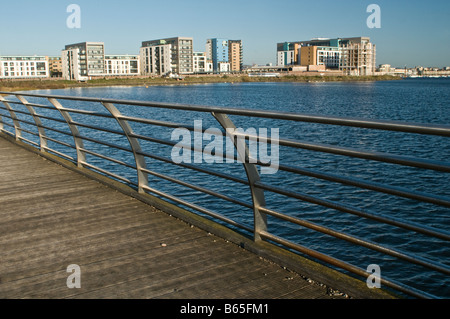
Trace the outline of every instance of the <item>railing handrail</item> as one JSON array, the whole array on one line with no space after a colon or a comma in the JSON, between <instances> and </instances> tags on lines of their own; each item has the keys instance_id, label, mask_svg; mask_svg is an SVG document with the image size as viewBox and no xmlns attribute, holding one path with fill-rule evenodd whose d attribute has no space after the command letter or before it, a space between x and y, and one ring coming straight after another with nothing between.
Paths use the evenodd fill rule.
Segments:
<instances>
[{"instance_id":1,"label":"railing handrail","mask_svg":"<svg viewBox=\"0 0 450 319\"><path fill-rule=\"evenodd\" d=\"M51 152L72 161L80 167L89 168L134 186L141 193L149 192L222 221L232 226L246 231L253 232L254 240L271 240L291 249L308 254L315 258L361 276L364 272L353 266L278 237L268 232L267 215L312 229L316 231L432 269L447 275L450 274L450 268L445 264L381 246L370 241L351 236L295 218L268 208L266 204L264 190L292 198L312 203L426 235L450 242L450 232L435 228L380 215L351 206L266 184L260 181L260 176L256 167L267 165L259 161L253 162L247 146L240 137L259 138L250 134L232 133L235 126L229 115L253 117L351 127L446 137L450 137L450 125L442 125L328 116L237 108L101 98L52 95L18 92L0 92L0 101L5 107L0 106L6 113L0 113L0 131L40 148L42 152ZM167 158L144 151L139 142L143 140L164 145L175 146L174 142L134 133L129 122L139 122L145 125L164 126L170 128L182 127L195 132L195 127L172 122L123 115L114 105L127 105L207 113L211 115L222 128L221 135L231 137L240 160L246 172L246 179L190 164L174 162ZM253 210L253 228L239 223L219 213L156 189L148 184L148 174ZM350 157L433 170L443 173L450 173L450 163L441 161L420 159L412 157L367 151L316 143L310 143L289 139L279 139L275 141L281 146L304 149ZM223 194L149 169L146 165L145 158L150 158L249 186L252 203ZM353 186L359 188L411 199L450 208L450 197L436 195L426 192L415 192L404 188L292 166L280 165L280 170L296 174ZM87 161L86 154L121 165L136 171L138 179L136 183L127 178L99 167ZM85 145L84 141L100 144L109 148L115 148L132 154L136 163L127 163L90 149ZM106 133L114 133L127 139L129 147L90 137L80 133L78 126ZM80 122L72 119L71 113L115 119L119 125L120 130ZM99 103L107 113L64 107L58 100L64 100ZM383 278L383 283L392 288L413 296L429 298L430 294ZM48 141L76 150L76 158L47 146ZM71 129L69 133L42 123L41 119L64 123ZM73 138L73 144L47 136L46 131L53 131ZM58 111L63 119L40 114L34 108L51 109ZM28 102L25 97L43 98L49 101L50 105ZM39 137L39 144L22 136L22 132ZM38 133L21 127L20 123L37 127ZM28 111L16 110L11 105L25 105ZM270 145L273 138L267 137L258 139ZM199 153L203 150L186 145L186 149ZM32 115L33 121L21 119L19 115ZM4 125L15 128L14 134L5 129ZM5 123L1 117L9 118L14 124ZM4 98L6 96L16 97L18 101Z\"/></svg>"},{"instance_id":2,"label":"railing handrail","mask_svg":"<svg viewBox=\"0 0 450 319\"><path fill-rule=\"evenodd\" d=\"M421 134L445 136L450 136L450 125L441 125L418 123L408 123L399 121L383 120L371 120L353 117L338 117L275 111L258 110L242 108L219 107L214 106L174 103L154 102L134 100L123 100L103 98L69 96L59 95L50 95L26 93L20 92L20 96L38 97L45 98L50 97L61 100L73 100L89 102L110 103L119 104L182 110L211 113L210 112L227 114L285 120L323 124L358 127L362 128L393 131ZM4 94L11 95L16 93L0 92L0 94Z\"/></svg>"}]
</instances>

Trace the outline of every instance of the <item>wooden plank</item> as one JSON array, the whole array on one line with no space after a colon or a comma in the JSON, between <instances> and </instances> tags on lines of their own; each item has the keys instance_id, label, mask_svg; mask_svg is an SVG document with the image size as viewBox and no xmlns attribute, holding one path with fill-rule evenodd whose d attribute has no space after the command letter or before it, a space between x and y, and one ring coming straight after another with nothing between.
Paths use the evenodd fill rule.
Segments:
<instances>
[{"instance_id":1,"label":"wooden plank","mask_svg":"<svg viewBox=\"0 0 450 319\"><path fill-rule=\"evenodd\" d=\"M189 225L152 207L26 151L0 138L0 298L236 298L282 298L286 297L319 298L328 298L325 288L312 285L300 277L233 244ZM66 270L71 263L81 266L81 289L69 289L66 284L68 274Z\"/></svg>"}]
</instances>

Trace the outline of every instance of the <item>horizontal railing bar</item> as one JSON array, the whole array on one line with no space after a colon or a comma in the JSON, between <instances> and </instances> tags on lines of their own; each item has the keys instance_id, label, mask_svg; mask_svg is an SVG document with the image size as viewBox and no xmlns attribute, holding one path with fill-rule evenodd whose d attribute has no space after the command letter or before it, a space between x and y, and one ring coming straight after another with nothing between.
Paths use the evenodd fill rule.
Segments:
<instances>
[{"instance_id":1,"label":"horizontal railing bar","mask_svg":"<svg viewBox=\"0 0 450 319\"><path fill-rule=\"evenodd\" d=\"M386 163L397 164L405 166L428 169L445 172L450 172L450 163L446 162L424 159L416 158L400 155L369 151L364 151L357 149L345 147L339 147L325 144L304 142L302 141L286 139L279 139L278 141L279 145L287 146L320 152L346 156L351 157L377 161ZM239 132L235 132L232 134L236 136L247 137L254 140L258 139L266 141L270 143L272 138L266 137L260 137L249 134L244 134Z\"/></svg>"},{"instance_id":2,"label":"horizontal railing bar","mask_svg":"<svg viewBox=\"0 0 450 319\"><path fill-rule=\"evenodd\" d=\"M253 208L253 204L230 197L222 194L190 183L184 182L175 178L159 173L146 169L142 168L141 171L143 171L154 176L161 178L180 185L208 194L227 201L252 209Z\"/></svg>"},{"instance_id":3,"label":"horizontal railing bar","mask_svg":"<svg viewBox=\"0 0 450 319\"><path fill-rule=\"evenodd\" d=\"M32 103L25 103L25 104L19 101L14 101L6 100L2 102L6 102L12 104L21 105L26 106L26 105L34 107L43 108L45 109L56 110L54 107L40 104ZM22 95L21 93L20 95Z\"/></svg>"},{"instance_id":4,"label":"horizontal railing bar","mask_svg":"<svg viewBox=\"0 0 450 319\"><path fill-rule=\"evenodd\" d=\"M129 148L122 146L116 145L108 142L102 141L92 138L85 136L80 135L76 135L75 137L80 138L84 140L111 147L125 151L132 153L133 153L133 150Z\"/></svg>"},{"instance_id":5,"label":"horizontal railing bar","mask_svg":"<svg viewBox=\"0 0 450 319\"><path fill-rule=\"evenodd\" d=\"M124 120L126 120L131 122L135 122L159 126L174 128L185 128L192 131L194 130L194 126L191 126L173 122L162 121L135 117L121 115L117 118Z\"/></svg>"},{"instance_id":6,"label":"horizontal railing bar","mask_svg":"<svg viewBox=\"0 0 450 319\"><path fill-rule=\"evenodd\" d=\"M1 132L2 132L10 136L15 137L15 134L6 130L3 128L1 130L0 128ZM5 125L6 125L10 126L14 128L14 126L12 126L6 123L2 123Z\"/></svg>"},{"instance_id":7,"label":"horizontal railing bar","mask_svg":"<svg viewBox=\"0 0 450 319\"><path fill-rule=\"evenodd\" d=\"M8 118L12 120L15 120L8 114L0 114L0 116Z\"/></svg>"},{"instance_id":8,"label":"horizontal railing bar","mask_svg":"<svg viewBox=\"0 0 450 319\"><path fill-rule=\"evenodd\" d=\"M363 211L349 205L339 204L329 200L317 198L309 195L297 192L287 191L274 186L263 184L265 183L257 182L253 185L256 187L283 195L301 200L322 206L338 210L347 213L374 220L383 223L388 224L434 237L446 240L450 240L450 233L445 231L435 229L435 228L417 224L413 222L406 223L398 220Z\"/></svg>"},{"instance_id":9,"label":"horizontal railing bar","mask_svg":"<svg viewBox=\"0 0 450 319\"><path fill-rule=\"evenodd\" d=\"M40 124L42 125L37 125L39 128L43 128L47 130L53 131L61 134L69 136L73 136L71 132L66 132L61 130L46 126L47 125Z\"/></svg>"},{"instance_id":10,"label":"horizontal railing bar","mask_svg":"<svg viewBox=\"0 0 450 319\"><path fill-rule=\"evenodd\" d=\"M90 168L96 170L109 176L117 179L132 185L137 186L138 186L138 184L126 178L111 172L108 172L110 171L98 167L92 164L90 164L84 161L82 161L81 164Z\"/></svg>"},{"instance_id":11,"label":"horizontal railing bar","mask_svg":"<svg viewBox=\"0 0 450 319\"><path fill-rule=\"evenodd\" d=\"M59 144L73 149L76 149L76 146L70 144L47 136L42 136L42 138Z\"/></svg>"},{"instance_id":12,"label":"horizontal railing bar","mask_svg":"<svg viewBox=\"0 0 450 319\"><path fill-rule=\"evenodd\" d=\"M18 122L27 124L31 126L35 127L37 126L35 122L31 122L23 119L21 119L17 117L15 120L19 121Z\"/></svg>"},{"instance_id":13,"label":"horizontal railing bar","mask_svg":"<svg viewBox=\"0 0 450 319\"><path fill-rule=\"evenodd\" d=\"M188 207L215 218L225 222L230 225L243 229L250 232L253 232L253 229L236 222L220 214L211 211L195 204L186 201L169 194L168 194L145 185L141 185L143 189L173 201Z\"/></svg>"},{"instance_id":14,"label":"horizontal railing bar","mask_svg":"<svg viewBox=\"0 0 450 319\"><path fill-rule=\"evenodd\" d=\"M411 256L404 252L397 250L387 248L375 243L333 230L329 228L322 226L303 220L290 216L281 213L264 207L259 207L259 210L262 212L280 219L314 230L354 244L380 252L406 261L412 263L446 274L450 274L450 268L440 263L424 258L418 256L416 257Z\"/></svg>"},{"instance_id":15,"label":"horizontal railing bar","mask_svg":"<svg viewBox=\"0 0 450 319\"><path fill-rule=\"evenodd\" d=\"M20 130L20 131L25 132L32 135L37 136L39 136L39 134L35 132L33 132L27 129L21 127Z\"/></svg>"},{"instance_id":16,"label":"horizontal railing bar","mask_svg":"<svg viewBox=\"0 0 450 319\"><path fill-rule=\"evenodd\" d=\"M76 160L72 157L70 156L55 150L47 146L43 146L43 149L49 152L55 153L56 154L67 159L68 159L73 162L76 163Z\"/></svg>"},{"instance_id":17,"label":"horizontal railing bar","mask_svg":"<svg viewBox=\"0 0 450 319\"><path fill-rule=\"evenodd\" d=\"M161 126L175 128L181 128L186 129L191 131L195 131L197 129L193 126L177 123L147 119L127 116L120 116L117 118L130 121L143 123L157 126ZM94 112L94 111L77 110L77 109L62 108L59 110L69 112L108 118L114 118L111 114ZM108 131L112 133L121 134L123 135L123 133L119 133L120 131L111 130L107 128L97 127L90 127L85 124L78 122L73 121L71 124L88 127L102 131ZM38 114L36 114L37 117L51 120L63 123L67 123L65 120ZM33 116L28 112L18 110L14 110L15 112L30 116ZM8 109L0 105L0 109L8 111ZM222 136L226 136L224 132L219 130L215 133L221 132ZM207 129L202 129L203 134ZM17 102L18 105L23 103Z\"/></svg>"},{"instance_id":18,"label":"horizontal railing bar","mask_svg":"<svg viewBox=\"0 0 450 319\"><path fill-rule=\"evenodd\" d=\"M7 114L0 114L0 116L7 118L13 121L17 120L16 119L14 119L11 115ZM17 118L18 121L20 119Z\"/></svg>"},{"instance_id":19,"label":"horizontal railing bar","mask_svg":"<svg viewBox=\"0 0 450 319\"><path fill-rule=\"evenodd\" d=\"M183 163L176 163L171 159L148 153L140 151L135 152L139 155L143 155L143 156L155 159L160 161L179 166L194 170L205 173L211 175L219 177L239 183L246 185L250 185L247 179L244 179L240 178L230 175L203 168L191 164Z\"/></svg>"},{"instance_id":20,"label":"horizontal railing bar","mask_svg":"<svg viewBox=\"0 0 450 319\"><path fill-rule=\"evenodd\" d=\"M70 124L87 128L99 131L111 133L119 135L126 136L126 135L123 131L110 129L108 128L96 126L91 125L78 122L74 121L70 121Z\"/></svg>"},{"instance_id":21,"label":"horizontal railing bar","mask_svg":"<svg viewBox=\"0 0 450 319\"><path fill-rule=\"evenodd\" d=\"M168 140L160 139L152 137L145 136L140 134L133 133L129 133L129 136L132 137L147 141L153 142L158 144L162 144L170 146L174 146L180 143L177 142ZM188 146L190 145L186 145L186 148L190 147ZM198 150L198 152L202 151L203 150Z\"/></svg>"},{"instance_id":22,"label":"horizontal railing bar","mask_svg":"<svg viewBox=\"0 0 450 319\"><path fill-rule=\"evenodd\" d=\"M37 117L42 119L46 119L57 122L62 123L68 124L67 123L64 119L60 119L44 115L40 114L36 114L35 116L37 116Z\"/></svg>"},{"instance_id":23,"label":"horizontal railing bar","mask_svg":"<svg viewBox=\"0 0 450 319\"><path fill-rule=\"evenodd\" d=\"M116 163L133 169L136 169L136 166L134 165L129 164L125 162L112 158L105 155L100 154L96 152L95 152L82 148L79 149L84 152L100 158Z\"/></svg>"},{"instance_id":24,"label":"horizontal railing bar","mask_svg":"<svg viewBox=\"0 0 450 319\"><path fill-rule=\"evenodd\" d=\"M35 142L21 136L17 137L21 140L31 144L37 147L39 147L39 144Z\"/></svg>"},{"instance_id":25,"label":"horizontal railing bar","mask_svg":"<svg viewBox=\"0 0 450 319\"><path fill-rule=\"evenodd\" d=\"M15 126L6 122L3 122L2 120L2 124L10 127L15 128Z\"/></svg>"},{"instance_id":26,"label":"horizontal railing bar","mask_svg":"<svg viewBox=\"0 0 450 319\"><path fill-rule=\"evenodd\" d=\"M291 242L269 233L265 231L260 231L259 233L262 238L275 242L284 246L290 248L326 263L360 276L366 278L371 275L362 269L350 264L316 251L308 248L304 246L297 244ZM385 276L380 277L380 283L384 285L392 288L409 295L418 298L425 298L436 299L437 297L430 294L402 284L397 283L391 280L387 280Z\"/></svg>"},{"instance_id":27,"label":"horizontal railing bar","mask_svg":"<svg viewBox=\"0 0 450 319\"><path fill-rule=\"evenodd\" d=\"M370 181L370 182L351 177L343 177L329 173L323 173L314 170L303 168L284 165L280 165L277 167L281 170L307 176L329 181L336 182L346 185L355 186L361 188L398 196L443 206L450 207L450 198L443 196L439 196L422 192L411 191L405 188L396 186L392 186Z\"/></svg>"},{"instance_id":28,"label":"horizontal railing bar","mask_svg":"<svg viewBox=\"0 0 450 319\"><path fill-rule=\"evenodd\" d=\"M218 113L232 115L246 116L275 119L288 120L302 122L356 127L363 128L403 132L444 136L450 136L450 126L416 123L408 123L393 121L368 120L359 118L352 118L324 116L309 114L304 114L284 112L224 107L220 107L196 105L155 102L130 100L123 100L99 98L62 96L57 95L25 94L20 95L46 98L50 97L58 99L92 102L109 103L125 105L134 105L148 107L194 111L199 112ZM0 92L0 94L12 94L9 92Z\"/></svg>"},{"instance_id":29,"label":"horizontal railing bar","mask_svg":"<svg viewBox=\"0 0 450 319\"><path fill-rule=\"evenodd\" d=\"M127 134L131 137L132 137L160 144L162 144L174 147L174 146L200 153L203 153L204 149L196 147L192 147L191 145L180 144L179 142L160 139L133 133L132 133ZM235 161L240 161L238 157L236 156L232 157L225 153L220 156L215 154L213 155L215 158L222 159L227 159Z\"/></svg>"},{"instance_id":30,"label":"horizontal railing bar","mask_svg":"<svg viewBox=\"0 0 450 319\"><path fill-rule=\"evenodd\" d=\"M203 133L204 133L209 129L201 127L201 131L200 129L192 125L188 125L180 123L171 122L155 120L135 117L133 117L121 115L117 118L133 122L135 122L152 125L172 128L185 129L192 131ZM216 134L220 133L222 137L226 137L226 133L221 130L220 131L220 127L215 129L214 134Z\"/></svg>"},{"instance_id":31,"label":"horizontal railing bar","mask_svg":"<svg viewBox=\"0 0 450 319\"><path fill-rule=\"evenodd\" d=\"M109 113L104 113L92 111L76 109L68 108L66 108L64 107L59 110L71 113L75 113L79 114L90 115L100 117L111 118L115 118Z\"/></svg>"},{"instance_id":32,"label":"horizontal railing bar","mask_svg":"<svg viewBox=\"0 0 450 319\"><path fill-rule=\"evenodd\" d=\"M20 110L14 109L12 110L14 111L12 112L21 114L29 116L33 117L32 116L29 112L28 112ZM0 105L0 109L2 109L6 111L10 111L7 108Z\"/></svg>"}]
</instances>

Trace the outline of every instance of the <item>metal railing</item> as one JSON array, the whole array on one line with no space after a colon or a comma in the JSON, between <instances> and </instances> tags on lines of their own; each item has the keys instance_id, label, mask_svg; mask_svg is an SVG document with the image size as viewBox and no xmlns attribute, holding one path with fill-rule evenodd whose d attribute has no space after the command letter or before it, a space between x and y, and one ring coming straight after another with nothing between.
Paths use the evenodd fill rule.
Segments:
<instances>
[{"instance_id":1,"label":"metal railing","mask_svg":"<svg viewBox=\"0 0 450 319\"><path fill-rule=\"evenodd\" d=\"M443 255L432 258L388 246L309 221L294 214L280 212L266 203L270 194L314 205L367 220L438 240L448 246L450 235L449 230L374 212L371 210L286 187L284 179L276 185L265 182L266 176L261 176L258 169L269 165L250 153L247 141L251 140L299 151L336 155L348 158L436 172L445 176L450 172L450 162L357 149L350 147L303 141L296 138L284 138L262 137L238 131L231 117L274 120L291 123L311 123L320 125L434 136L442 138L441 147L448 147L446 138L450 137L450 126L318 116L271 111L123 100L20 93L0 92L0 131L46 152L52 153L71 161L80 167L88 168L132 186L139 192L152 194L224 223L236 230L253 236L254 241L266 240L355 275L367 278L370 274L363 268L312 248L269 231L272 219L277 220L277 227L285 222L373 251L448 276L450 272L445 249ZM194 126L175 122L171 120L155 119L154 114L149 117L125 114L120 108L138 110L161 110L186 114L207 116L222 128L219 134L232 140L236 151L233 156L221 156L241 163L246 175L230 174L229 170L218 170L196 163L176 163L169 157L148 150L148 145L167 146L173 148L181 145L158 134L158 130L182 128L194 133L206 133L203 129L199 132ZM278 169L280 173L288 174L293 181L301 180L300 176L402 198L420 203L426 203L446 209L450 208L450 197L425 190L420 191L351 176L283 163L282 157ZM175 195L158 188L158 184L149 182L150 177L164 180L170 183L202 193L252 211L251 222L240 222L222 213L200 205L181 193ZM159 167L157 163L182 168L203 176L209 176L205 185L194 184L182 178L152 169ZM433 294L382 276L380 280L382 285L414 297L427 298L438 298ZM250 200L246 201L243 196L234 197L207 186L217 180L232 182L248 190ZM121 169L114 172L97 163L106 162L132 171L135 176L123 174ZM183 145L183 149L195 152L203 152L203 147ZM112 149L121 154L118 159L111 155ZM112 134L113 138L101 139L106 134ZM156 134L143 134L156 129ZM115 121L116 125L110 125L110 120ZM71 108L62 105L71 104Z\"/></svg>"}]
</instances>

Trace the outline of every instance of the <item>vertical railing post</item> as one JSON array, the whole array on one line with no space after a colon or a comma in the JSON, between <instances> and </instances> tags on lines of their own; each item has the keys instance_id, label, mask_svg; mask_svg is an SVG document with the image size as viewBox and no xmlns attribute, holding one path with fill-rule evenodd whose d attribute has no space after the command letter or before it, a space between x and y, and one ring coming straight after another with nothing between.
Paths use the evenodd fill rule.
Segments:
<instances>
[{"instance_id":1,"label":"vertical railing post","mask_svg":"<svg viewBox=\"0 0 450 319\"><path fill-rule=\"evenodd\" d=\"M60 112L64 119L67 123L70 129L73 136L77 154L77 166L81 168L83 167L83 163L87 162L86 161L86 159L85 152L82 150L84 149L84 145L83 141L80 137L79 131L76 125L73 124L73 122L72 118L68 112L64 110L64 107L54 98L48 98L48 99L53 106Z\"/></svg>"},{"instance_id":2,"label":"vertical railing post","mask_svg":"<svg viewBox=\"0 0 450 319\"><path fill-rule=\"evenodd\" d=\"M19 141L22 136L22 133L20 123L18 120L17 116L14 111L14 110L6 100L0 94L0 100L5 106L10 114L13 121L14 126L15 130L15 137L16 141Z\"/></svg>"},{"instance_id":3,"label":"vertical railing post","mask_svg":"<svg viewBox=\"0 0 450 319\"><path fill-rule=\"evenodd\" d=\"M250 163L246 160L250 158L249 150L244 140L240 138L236 138L232 133L236 128L236 127L230 118L225 114L211 112L213 116L226 131L227 136L232 140L245 169L249 183L253 202L254 222L254 241L261 241L260 231L267 231L267 215L259 211L259 208L266 206L264 191L254 186L256 182L260 182L260 176L255 164Z\"/></svg>"},{"instance_id":4,"label":"vertical railing post","mask_svg":"<svg viewBox=\"0 0 450 319\"><path fill-rule=\"evenodd\" d=\"M2 116L0 113L0 132L4 130L4 126ZM0 102L3 97L0 93Z\"/></svg>"},{"instance_id":5,"label":"vertical railing post","mask_svg":"<svg viewBox=\"0 0 450 319\"><path fill-rule=\"evenodd\" d=\"M44 128L42 127L42 123L38 115L35 110L23 96L17 95L16 96L21 102L28 110L32 117L37 127L40 141L40 150L41 152L45 152L47 147L47 143L46 134Z\"/></svg>"},{"instance_id":6,"label":"vertical railing post","mask_svg":"<svg viewBox=\"0 0 450 319\"><path fill-rule=\"evenodd\" d=\"M148 174L142 169L146 169L146 164L145 157L140 154L142 150L138 139L132 136L134 133L128 121L123 119L120 111L111 103L101 102L104 106L112 115L116 120L122 129L126 136L132 149L133 154L135 159L138 181L138 192L142 193L146 192L143 186L148 186Z\"/></svg>"}]
</instances>

